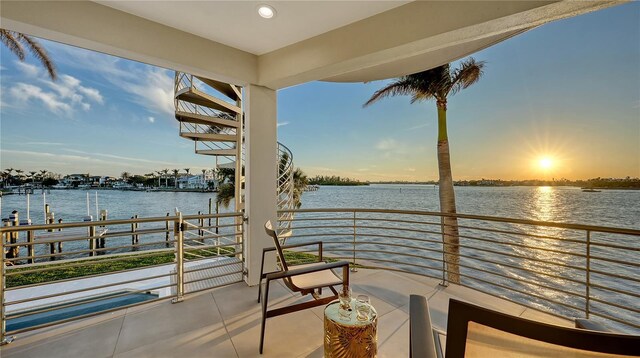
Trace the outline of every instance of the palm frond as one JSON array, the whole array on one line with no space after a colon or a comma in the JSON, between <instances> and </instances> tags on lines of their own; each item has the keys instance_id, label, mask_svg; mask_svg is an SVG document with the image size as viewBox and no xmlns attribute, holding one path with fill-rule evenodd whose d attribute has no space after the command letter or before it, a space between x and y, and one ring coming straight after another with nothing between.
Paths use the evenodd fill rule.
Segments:
<instances>
[{"instance_id":1,"label":"palm frond","mask_svg":"<svg viewBox=\"0 0 640 358\"><path fill-rule=\"evenodd\" d=\"M415 92L415 88L413 88L414 81L407 76L403 76L396 81L391 83L383 88L375 92L372 96L362 107L366 107L371 104L377 101L386 97L392 96L405 95L409 95Z\"/></svg>"},{"instance_id":2,"label":"palm frond","mask_svg":"<svg viewBox=\"0 0 640 358\"><path fill-rule=\"evenodd\" d=\"M477 82L478 82L483 74L484 61L476 61L472 56L466 60L462 62L456 70L452 72L450 77L452 86L449 91L449 95L453 95L462 90L467 88Z\"/></svg>"},{"instance_id":3,"label":"palm frond","mask_svg":"<svg viewBox=\"0 0 640 358\"><path fill-rule=\"evenodd\" d=\"M25 59L25 55L23 47L20 43L14 36L15 33L4 29L0 29L0 41L13 53L18 57L21 61Z\"/></svg>"},{"instance_id":4,"label":"palm frond","mask_svg":"<svg viewBox=\"0 0 640 358\"><path fill-rule=\"evenodd\" d=\"M45 49L41 47L39 43L31 38L30 36L20 33L16 33L19 41L26 43L28 48L32 55L40 61L47 71L52 80L55 80L57 77L56 70L54 65Z\"/></svg>"},{"instance_id":5,"label":"palm frond","mask_svg":"<svg viewBox=\"0 0 640 358\"><path fill-rule=\"evenodd\" d=\"M226 183L219 186L217 195L216 196L216 203L219 205L223 205L227 209L231 201L235 196L235 185L230 183Z\"/></svg>"}]
</instances>

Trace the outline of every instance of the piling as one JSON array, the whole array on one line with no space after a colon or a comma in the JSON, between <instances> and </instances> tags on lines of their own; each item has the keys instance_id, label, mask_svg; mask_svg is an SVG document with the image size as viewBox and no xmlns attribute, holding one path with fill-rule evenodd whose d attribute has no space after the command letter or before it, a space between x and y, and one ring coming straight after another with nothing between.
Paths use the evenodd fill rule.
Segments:
<instances>
[{"instance_id":1,"label":"piling","mask_svg":"<svg viewBox=\"0 0 640 358\"><path fill-rule=\"evenodd\" d=\"M100 219L98 220L105 221L108 219L108 211L105 209L104 209L100 211ZM105 239L104 237L100 237L97 241L98 241L98 248L105 248ZM105 251L101 251L98 253L103 252ZM105 227L104 225L100 227Z\"/></svg>"},{"instance_id":2,"label":"piling","mask_svg":"<svg viewBox=\"0 0 640 358\"><path fill-rule=\"evenodd\" d=\"M87 234L89 238L88 240L89 244L89 256L95 256L96 252L96 247L97 243L95 237L94 239L96 231L95 226L90 226L88 227L87 228ZM83 221L88 222L92 222L94 218L90 215L88 215L84 217Z\"/></svg>"},{"instance_id":3,"label":"piling","mask_svg":"<svg viewBox=\"0 0 640 358\"><path fill-rule=\"evenodd\" d=\"M46 217L46 224L50 225L54 224L55 218L55 217L54 213L49 211L49 204L45 205ZM54 242L50 242L52 243L49 243L49 250L52 255L56 253L56 246ZM51 261L55 260L55 256L51 256L50 259ZM48 232L52 232L55 230L51 229L47 229Z\"/></svg>"},{"instance_id":4,"label":"piling","mask_svg":"<svg viewBox=\"0 0 640 358\"><path fill-rule=\"evenodd\" d=\"M216 224L215 233L218 234L219 232L219 216L216 216L216 220L215 218ZM220 214L219 213L219 205L216 201L216 215Z\"/></svg>"},{"instance_id":5,"label":"piling","mask_svg":"<svg viewBox=\"0 0 640 358\"><path fill-rule=\"evenodd\" d=\"M139 235L137 234L135 234L138 228L138 223L132 223L131 226L132 237L132 241L131 244L134 245L138 244L139 240ZM136 215L132 216L131 219L137 219L138 217L137 213Z\"/></svg>"},{"instance_id":6,"label":"piling","mask_svg":"<svg viewBox=\"0 0 640 358\"><path fill-rule=\"evenodd\" d=\"M10 241L10 233L3 233L2 236L2 244L3 244ZM2 219L3 225L3 226L8 227L10 227L12 224L11 220L7 218L6 219ZM7 257L7 253L4 248L1 250L5 251L0 253L1 254L3 255L2 258ZM4 264L0 262L0 266Z\"/></svg>"},{"instance_id":7,"label":"piling","mask_svg":"<svg viewBox=\"0 0 640 358\"><path fill-rule=\"evenodd\" d=\"M63 242L62 241L58 241L57 243L58 249L58 253L62 253ZM63 222L62 218L59 218L58 220L58 224L61 224ZM62 231L62 229L59 229L59 231Z\"/></svg>"},{"instance_id":8,"label":"piling","mask_svg":"<svg viewBox=\"0 0 640 358\"><path fill-rule=\"evenodd\" d=\"M26 238L27 244L26 244L28 260L26 261L30 264L34 263L35 261L33 257L35 256L35 249L34 243L35 245L34 239L35 241L34 231L30 230L26 232ZM24 225L28 226L32 225L32 222L30 218L25 219L27 220L21 220L20 222L20 226Z\"/></svg>"},{"instance_id":9,"label":"piling","mask_svg":"<svg viewBox=\"0 0 640 358\"><path fill-rule=\"evenodd\" d=\"M11 259L19 257L19 246L13 246L9 248L7 254L7 258L11 258ZM11 214L9 218L10 222L11 222L11 226L19 226L19 216L18 211L14 210ZM18 232L10 232L9 235L9 244L16 244L18 240Z\"/></svg>"},{"instance_id":10,"label":"piling","mask_svg":"<svg viewBox=\"0 0 640 358\"><path fill-rule=\"evenodd\" d=\"M169 231L169 221L168 218L165 222L165 235L166 247L169 247L169 236L170 238ZM170 216L170 213L168 213L166 214L167 218Z\"/></svg>"},{"instance_id":11,"label":"piling","mask_svg":"<svg viewBox=\"0 0 640 358\"><path fill-rule=\"evenodd\" d=\"M35 231L31 230L27 232L27 237L28 247L27 245L28 251L28 257L29 255L28 263L31 264L35 263L35 257L34 259L35 253L35 242L34 238L35 238L34 232Z\"/></svg>"},{"instance_id":12,"label":"piling","mask_svg":"<svg viewBox=\"0 0 640 358\"><path fill-rule=\"evenodd\" d=\"M209 198L208 205L208 214L211 215L212 213L212 198ZM209 217L208 220L208 226L210 229L211 225L211 217Z\"/></svg>"}]
</instances>

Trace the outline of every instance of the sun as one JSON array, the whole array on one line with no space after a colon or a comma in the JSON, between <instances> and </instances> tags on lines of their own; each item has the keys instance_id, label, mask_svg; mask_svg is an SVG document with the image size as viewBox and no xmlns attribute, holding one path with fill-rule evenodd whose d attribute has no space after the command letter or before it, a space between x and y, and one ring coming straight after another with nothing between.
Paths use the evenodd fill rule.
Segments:
<instances>
[{"instance_id":1,"label":"sun","mask_svg":"<svg viewBox=\"0 0 640 358\"><path fill-rule=\"evenodd\" d=\"M550 169L552 168L554 163L552 159L549 157L543 157L539 159L538 164L541 169L546 170Z\"/></svg>"}]
</instances>

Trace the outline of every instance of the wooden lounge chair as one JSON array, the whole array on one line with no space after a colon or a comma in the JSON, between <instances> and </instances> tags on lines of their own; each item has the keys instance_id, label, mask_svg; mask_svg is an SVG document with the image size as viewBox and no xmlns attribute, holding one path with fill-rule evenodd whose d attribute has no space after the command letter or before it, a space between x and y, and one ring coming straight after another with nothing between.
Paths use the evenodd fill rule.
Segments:
<instances>
[{"instance_id":1,"label":"wooden lounge chair","mask_svg":"<svg viewBox=\"0 0 640 358\"><path fill-rule=\"evenodd\" d=\"M603 357L640 356L640 336L629 335L557 326L516 317L452 299L450 299L449 305L445 357L447 358L520 356L526 354L527 357L590 357L594 356ZM413 295L410 298L410 356L424 358L437 357L439 340L434 340L428 312L428 305L425 297Z\"/></svg>"},{"instance_id":2,"label":"wooden lounge chair","mask_svg":"<svg viewBox=\"0 0 640 358\"><path fill-rule=\"evenodd\" d=\"M258 302L262 302L262 319L259 351L262 355L266 320L265 319L326 304L338 298L338 293L333 286L342 285L343 289L349 285L349 263L345 261L327 263L322 261L322 242L315 242L282 246L271 223L268 220L265 224L266 233L274 240L274 247L263 249L258 298ZM311 294L315 300L275 309L268 310L268 299L270 282L281 279L292 292L299 292L303 295ZM317 245L319 262L294 266L287 265L283 249ZM279 271L264 273L264 262L265 254L272 251L277 251ZM322 288L329 288L334 295L321 298ZM342 277L338 276L332 270L342 268ZM265 281L264 297L261 301L263 278Z\"/></svg>"}]
</instances>

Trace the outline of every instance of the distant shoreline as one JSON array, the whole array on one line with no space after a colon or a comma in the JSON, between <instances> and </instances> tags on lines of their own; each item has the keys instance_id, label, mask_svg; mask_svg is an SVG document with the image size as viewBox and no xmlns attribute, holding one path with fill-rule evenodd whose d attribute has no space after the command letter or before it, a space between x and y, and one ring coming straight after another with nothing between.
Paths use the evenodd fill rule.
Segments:
<instances>
[{"instance_id":1,"label":"distant shoreline","mask_svg":"<svg viewBox=\"0 0 640 358\"><path fill-rule=\"evenodd\" d=\"M564 185L542 185L544 184L536 185L517 184L511 185L491 185L487 184L483 185L455 185L453 186L460 187L478 187L497 188L520 187L543 187L547 186L556 187L569 187L579 189L585 189L608 190L640 190L640 187L600 187L596 186L592 187L582 187L578 185L572 185L568 184ZM429 185L438 186L438 184L430 183L413 183L415 182L407 183L401 183L393 182L395 183L379 182L372 182L369 184L376 185Z\"/></svg>"}]
</instances>

